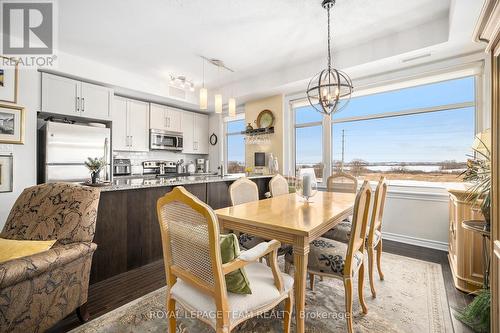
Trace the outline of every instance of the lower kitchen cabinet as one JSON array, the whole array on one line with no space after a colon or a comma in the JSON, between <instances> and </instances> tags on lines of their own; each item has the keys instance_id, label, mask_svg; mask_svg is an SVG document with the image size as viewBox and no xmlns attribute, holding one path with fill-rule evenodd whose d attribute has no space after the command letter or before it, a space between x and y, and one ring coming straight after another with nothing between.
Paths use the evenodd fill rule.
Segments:
<instances>
[{"instance_id":1,"label":"lower kitchen cabinet","mask_svg":"<svg viewBox=\"0 0 500 333\"><path fill-rule=\"evenodd\" d=\"M156 204L158 199L172 190L173 186L151 187L113 191L102 191L100 199L94 241L98 247L93 257L90 280L91 284L98 282L133 269L153 262L162 259L162 251L161 236L157 217ZM228 189L232 181L215 182L183 185L186 189L204 202L208 203L213 209L230 206ZM260 198L264 198L264 194L268 189L269 178L252 179L258 185Z\"/></svg>"}]
</instances>

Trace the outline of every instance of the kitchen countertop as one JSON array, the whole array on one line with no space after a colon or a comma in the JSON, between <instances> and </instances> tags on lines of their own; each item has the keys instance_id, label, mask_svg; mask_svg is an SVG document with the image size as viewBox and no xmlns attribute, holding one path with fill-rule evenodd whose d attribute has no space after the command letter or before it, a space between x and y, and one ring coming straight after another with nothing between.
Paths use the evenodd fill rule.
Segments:
<instances>
[{"instance_id":1,"label":"kitchen countertop","mask_svg":"<svg viewBox=\"0 0 500 333\"><path fill-rule=\"evenodd\" d=\"M244 176L240 174L236 174L234 175L227 175L223 177L215 175L196 175L171 178L157 178L153 175L141 175L133 176L115 177L111 185L100 187L101 192L112 191L116 191L136 189L149 188L168 186L175 186L193 184L208 183L229 181L233 181ZM253 176L248 176L249 179L266 178L272 177L274 175L257 175Z\"/></svg>"}]
</instances>

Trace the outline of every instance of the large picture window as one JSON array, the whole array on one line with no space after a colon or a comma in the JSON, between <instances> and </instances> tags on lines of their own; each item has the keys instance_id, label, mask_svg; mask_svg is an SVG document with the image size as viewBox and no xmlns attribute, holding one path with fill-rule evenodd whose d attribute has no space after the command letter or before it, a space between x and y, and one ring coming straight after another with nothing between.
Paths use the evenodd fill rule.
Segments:
<instances>
[{"instance_id":1,"label":"large picture window","mask_svg":"<svg viewBox=\"0 0 500 333\"><path fill-rule=\"evenodd\" d=\"M230 120L225 123L226 129L225 131L226 135L226 151L227 169L227 173L243 173L245 168L245 139L241 132L245 130L245 119L238 119L236 120Z\"/></svg>"},{"instance_id":2,"label":"large picture window","mask_svg":"<svg viewBox=\"0 0 500 333\"><path fill-rule=\"evenodd\" d=\"M393 181L422 181L451 182L460 181L460 175L466 166L467 155L471 153L471 145L475 132L475 78L471 76L452 80L356 97L352 99L345 109L328 119L331 124L331 133L325 133L321 126L323 116L309 107L305 106L294 109L295 117L295 156L296 169L305 166L315 168L329 160L332 167L325 176L336 172L343 171L368 180L377 180L382 175ZM331 142L329 156L321 156L322 146L324 141ZM309 117L311 125L306 122Z\"/></svg>"}]
</instances>

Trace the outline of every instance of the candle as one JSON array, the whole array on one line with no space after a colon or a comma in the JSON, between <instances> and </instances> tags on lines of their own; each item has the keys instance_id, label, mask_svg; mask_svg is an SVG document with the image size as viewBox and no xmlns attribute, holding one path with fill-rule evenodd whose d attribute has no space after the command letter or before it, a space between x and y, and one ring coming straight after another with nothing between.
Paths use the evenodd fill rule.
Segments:
<instances>
[{"instance_id":1,"label":"candle","mask_svg":"<svg viewBox=\"0 0 500 333\"><path fill-rule=\"evenodd\" d=\"M303 177L303 196L306 197L310 197L312 193L312 175L308 174L304 174Z\"/></svg>"}]
</instances>

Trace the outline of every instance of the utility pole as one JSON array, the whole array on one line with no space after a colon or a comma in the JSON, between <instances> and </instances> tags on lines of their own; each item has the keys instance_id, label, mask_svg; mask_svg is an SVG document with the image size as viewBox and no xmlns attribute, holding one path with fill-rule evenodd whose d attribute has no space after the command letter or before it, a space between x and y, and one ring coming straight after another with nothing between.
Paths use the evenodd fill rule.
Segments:
<instances>
[{"instance_id":1,"label":"utility pole","mask_svg":"<svg viewBox=\"0 0 500 333\"><path fill-rule=\"evenodd\" d=\"M342 133L342 153L341 168L341 172L343 172L344 168L344 164L345 148L345 131L343 128Z\"/></svg>"}]
</instances>

